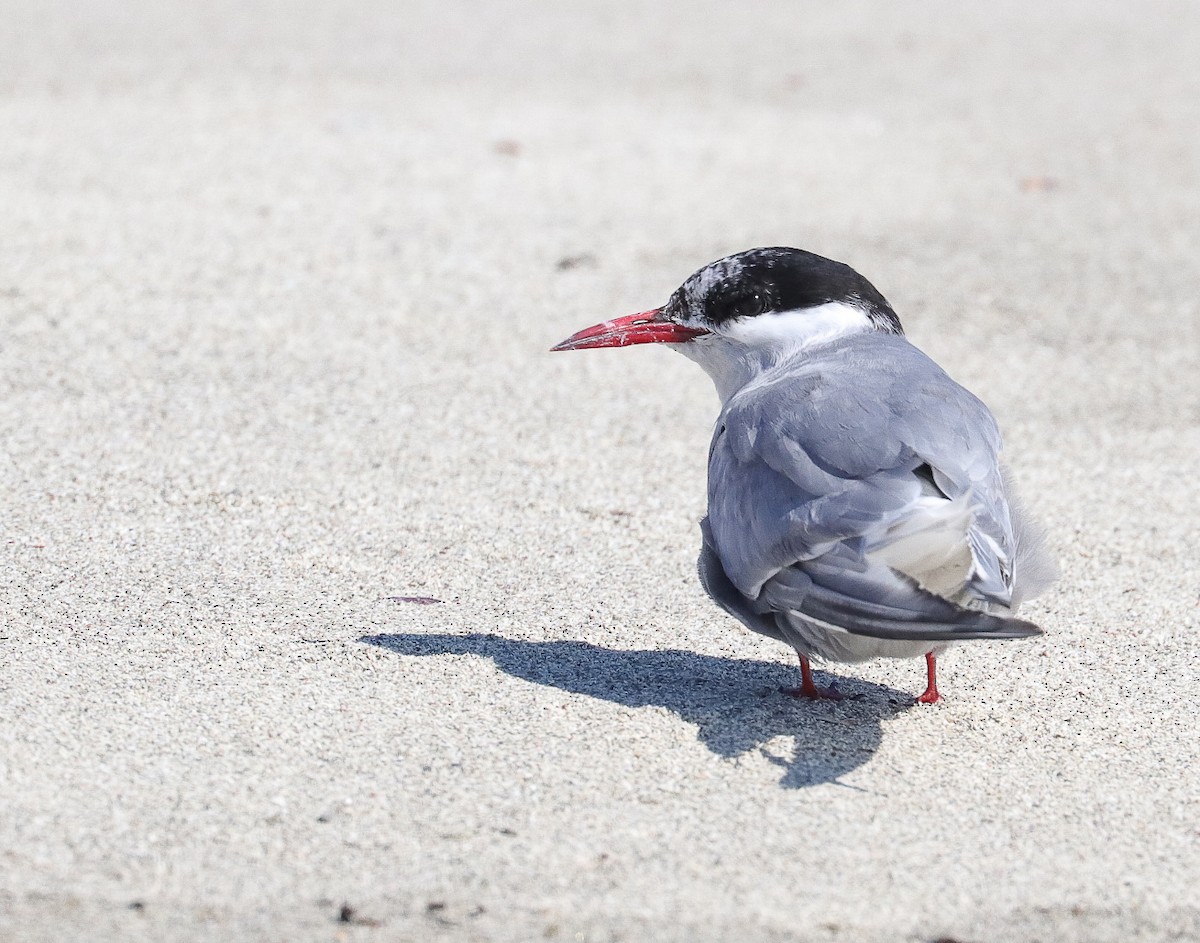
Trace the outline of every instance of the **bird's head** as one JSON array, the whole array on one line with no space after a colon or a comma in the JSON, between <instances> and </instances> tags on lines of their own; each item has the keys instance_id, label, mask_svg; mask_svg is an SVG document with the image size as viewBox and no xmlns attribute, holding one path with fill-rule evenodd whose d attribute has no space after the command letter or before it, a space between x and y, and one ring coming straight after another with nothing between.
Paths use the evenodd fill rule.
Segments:
<instances>
[{"instance_id":1,"label":"bird's head","mask_svg":"<svg viewBox=\"0 0 1200 943\"><path fill-rule=\"evenodd\" d=\"M851 267L796 248L755 248L712 262L689 277L662 307L585 328L551 349L559 351L665 342L697 362L712 376L723 399L759 366L775 362L793 352L849 334L870 331L903 334L900 321L883 295Z\"/></svg>"}]
</instances>

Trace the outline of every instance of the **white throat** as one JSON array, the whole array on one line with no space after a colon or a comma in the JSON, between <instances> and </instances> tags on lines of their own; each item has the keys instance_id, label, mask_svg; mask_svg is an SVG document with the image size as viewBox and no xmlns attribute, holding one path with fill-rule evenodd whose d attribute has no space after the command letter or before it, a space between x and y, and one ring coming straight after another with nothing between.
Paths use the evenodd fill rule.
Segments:
<instances>
[{"instance_id":1,"label":"white throat","mask_svg":"<svg viewBox=\"0 0 1200 943\"><path fill-rule=\"evenodd\" d=\"M866 311L857 306L841 302L832 302L822 305L783 312L759 315L730 322L712 333L685 344L671 345L681 353L698 363L712 379L723 405L738 391L775 365L809 348L823 345L844 337L874 329Z\"/></svg>"}]
</instances>

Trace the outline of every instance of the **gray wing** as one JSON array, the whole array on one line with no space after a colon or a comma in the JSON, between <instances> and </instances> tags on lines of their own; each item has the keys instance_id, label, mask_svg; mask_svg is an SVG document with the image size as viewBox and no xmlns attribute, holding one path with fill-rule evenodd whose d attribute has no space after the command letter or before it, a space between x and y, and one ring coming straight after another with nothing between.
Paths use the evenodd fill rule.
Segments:
<instances>
[{"instance_id":1,"label":"gray wing","mask_svg":"<svg viewBox=\"0 0 1200 943\"><path fill-rule=\"evenodd\" d=\"M937 639L1030 635L1039 631L1031 624L980 612L985 605L1007 607L1011 604L1016 541L999 460L1000 434L987 408L902 337L866 333L778 367L730 399L718 422L709 458L709 506L705 540L726 581L744 601L741 621L788 609L874 638ZM730 612L733 608L708 590Z\"/></svg>"}]
</instances>

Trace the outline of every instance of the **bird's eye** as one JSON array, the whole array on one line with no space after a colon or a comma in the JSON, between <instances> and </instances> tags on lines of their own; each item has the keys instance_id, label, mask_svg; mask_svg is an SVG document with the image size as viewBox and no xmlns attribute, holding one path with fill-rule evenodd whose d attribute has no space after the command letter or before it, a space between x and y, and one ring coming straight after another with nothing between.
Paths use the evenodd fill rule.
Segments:
<instances>
[{"instance_id":1,"label":"bird's eye","mask_svg":"<svg viewBox=\"0 0 1200 943\"><path fill-rule=\"evenodd\" d=\"M731 299L727 304L728 318L733 319L758 315L764 312L766 304L765 296L760 292L749 292Z\"/></svg>"}]
</instances>

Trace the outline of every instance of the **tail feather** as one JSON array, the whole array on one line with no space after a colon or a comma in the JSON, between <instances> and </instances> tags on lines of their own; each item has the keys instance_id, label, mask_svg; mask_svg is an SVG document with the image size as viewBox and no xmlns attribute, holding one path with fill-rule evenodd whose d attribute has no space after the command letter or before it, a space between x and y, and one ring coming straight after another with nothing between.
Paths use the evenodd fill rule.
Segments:
<instances>
[{"instance_id":1,"label":"tail feather","mask_svg":"<svg viewBox=\"0 0 1200 943\"><path fill-rule=\"evenodd\" d=\"M1015 554L1012 608L1016 608L1021 603L1040 594L1059 578L1059 567L1056 557L1048 545L1048 537L1044 527L1031 518L1017 492L1011 472L1006 466L1002 466L1001 471L1007 492L1014 532Z\"/></svg>"}]
</instances>

